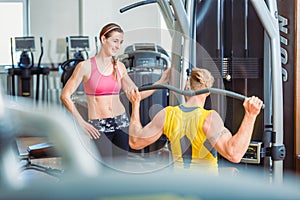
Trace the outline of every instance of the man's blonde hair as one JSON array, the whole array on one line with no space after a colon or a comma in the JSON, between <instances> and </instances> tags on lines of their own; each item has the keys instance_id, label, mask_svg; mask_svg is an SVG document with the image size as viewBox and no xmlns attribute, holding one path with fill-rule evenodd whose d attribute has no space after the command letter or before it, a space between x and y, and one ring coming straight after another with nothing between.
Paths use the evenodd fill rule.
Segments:
<instances>
[{"instance_id":1,"label":"man's blonde hair","mask_svg":"<svg viewBox=\"0 0 300 200\"><path fill-rule=\"evenodd\" d=\"M191 89L195 90L197 88L203 89L206 88L210 88L213 86L214 82L214 78L210 72L206 69L200 68L193 68L191 73L190 82Z\"/></svg>"}]
</instances>

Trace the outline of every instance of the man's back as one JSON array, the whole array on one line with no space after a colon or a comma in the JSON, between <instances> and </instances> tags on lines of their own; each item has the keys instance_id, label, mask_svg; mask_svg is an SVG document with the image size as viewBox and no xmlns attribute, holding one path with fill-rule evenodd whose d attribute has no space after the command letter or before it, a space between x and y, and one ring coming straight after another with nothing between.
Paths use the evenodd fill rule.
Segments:
<instances>
[{"instance_id":1,"label":"man's back","mask_svg":"<svg viewBox=\"0 0 300 200\"><path fill-rule=\"evenodd\" d=\"M206 136L202 129L203 123L206 118L212 111L203 109L203 108L197 106L193 107L189 107L184 105L174 106L176 107L168 106L166 109L166 114L164 126L164 133L168 138L170 142L173 159L178 166L182 165L186 168L193 166L201 166L206 165L217 167L217 151L213 147L206 137Z\"/></svg>"}]
</instances>

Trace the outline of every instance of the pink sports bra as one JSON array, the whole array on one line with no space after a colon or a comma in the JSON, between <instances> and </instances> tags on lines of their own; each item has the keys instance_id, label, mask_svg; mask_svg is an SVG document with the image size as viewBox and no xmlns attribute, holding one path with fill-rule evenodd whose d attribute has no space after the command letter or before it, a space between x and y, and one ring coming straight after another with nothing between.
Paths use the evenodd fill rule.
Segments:
<instances>
[{"instance_id":1,"label":"pink sports bra","mask_svg":"<svg viewBox=\"0 0 300 200\"><path fill-rule=\"evenodd\" d=\"M121 83L115 79L114 74L108 75L104 75L99 72L96 62L95 57L91 57L93 58L90 58L91 62L91 74L88 80L89 81L84 82L83 84L86 95L92 95L96 96L103 95L110 95L119 94L121 87ZM120 73L117 67L116 69L119 77L120 77Z\"/></svg>"}]
</instances>

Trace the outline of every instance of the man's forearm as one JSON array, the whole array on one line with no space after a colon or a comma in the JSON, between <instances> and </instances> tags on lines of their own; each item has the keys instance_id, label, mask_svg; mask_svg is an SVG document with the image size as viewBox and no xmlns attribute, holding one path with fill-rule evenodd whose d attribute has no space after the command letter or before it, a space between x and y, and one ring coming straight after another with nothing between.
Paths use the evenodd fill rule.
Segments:
<instances>
[{"instance_id":1,"label":"man's forearm","mask_svg":"<svg viewBox=\"0 0 300 200\"><path fill-rule=\"evenodd\" d=\"M140 121L140 117L139 110L140 104L138 103L133 103L132 106L132 110L130 122L129 131L129 142L130 146L134 149L137 149L138 147L138 141L140 137L139 138L139 133L142 128L141 122Z\"/></svg>"},{"instance_id":2,"label":"man's forearm","mask_svg":"<svg viewBox=\"0 0 300 200\"><path fill-rule=\"evenodd\" d=\"M132 112L130 122L129 130L130 136L135 137L139 136L138 135L138 133L142 128L142 126L140 120L140 115L139 110L140 104L138 103L133 103L132 106Z\"/></svg>"},{"instance_id":3,"label":"man's forearm","mask_svg":"<svg viewBox=\"0 0 300 200\"><path fill-rule=\"evenodd\" d=\"M237 156L242 157L248 148L249 144L251 140L255 122L256 118L256 116L246 114L244 117L240 127L236 134L233 137L231 141L231 144L233 148L236 155Z\"/></svg>"},{"instance_id":4,"label":"man's forearm","mask_svg":"<svg viewBox=\"0 0 300 200\"><path fill-rule=\"evenodd\" d=\"M132 103L132 109L131 118L131 122L134 122L134 124L140 124L140 112L139 114L140 103Z\"/></svg>"}]
</instances>

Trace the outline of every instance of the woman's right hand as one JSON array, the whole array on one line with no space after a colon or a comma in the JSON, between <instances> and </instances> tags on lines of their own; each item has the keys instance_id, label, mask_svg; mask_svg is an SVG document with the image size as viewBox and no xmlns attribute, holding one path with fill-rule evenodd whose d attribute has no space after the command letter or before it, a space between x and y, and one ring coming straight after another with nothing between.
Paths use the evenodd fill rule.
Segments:
<instances>
[{"instance_id":1,"label":"woman's right hand","mask_svg":"<svg viewBox=\"0 0 300 200\"><path fill-rule=\"evenodd\" d=\"M139 103L141 100L141 96L139 90L137 89L138 90L133 90L131 93L130 98L129 96L129 100L132 104Z\"/></svg>"},{"instance_id":2,"label":"woman's right hand","mask_svg":"<svg viewBox=\"0 0 300 200\"><path fill-rule=\"evenodd\" d=\"M92 139L99 139L101 135L97 129L91 124L85 121L84 120L81 124L80 122L80 125L89 136Z\"/></svg>"},{"instance_id":3,"label":"woman's right hand","mask_svg":"<svg viewBox=\"0 0 300 200\"><path fill-rule=\"evenodd\" d=\"M129 101L132 103L136 101L137 101L138 97L140 100L140 93L137 87L136 86L131 88L130 88L126 91L126 95Z\"/></svg>"}]
</instances>

